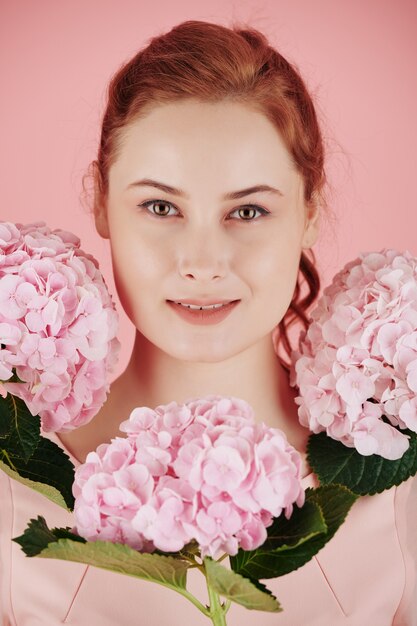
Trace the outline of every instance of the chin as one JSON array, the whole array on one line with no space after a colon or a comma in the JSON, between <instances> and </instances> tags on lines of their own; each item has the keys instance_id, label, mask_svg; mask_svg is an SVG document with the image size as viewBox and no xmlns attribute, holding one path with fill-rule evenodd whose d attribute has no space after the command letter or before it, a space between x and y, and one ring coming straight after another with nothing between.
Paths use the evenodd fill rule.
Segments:
<instances>
[{"instance_id":1,"label":"chin","mask_svg":"<svg viewBox=\"0 0 417 626\"><path fill-rule=\"evenodd\" d=\"M212 342L206 347L200 346L196 347L195 341L194 344L188 345L188 344L179 349L178 343L173 350L165 349L164 351L168 353L172 357L180 361L198 363L211 363L222 362L232 357L242 350L236 349L226 349L224 343L216 347Z\"/></svg>"},{"instance_id":2,"label":"chin","mask_svg":"<svg viewBox=\"0 0 417 626\"><path fill-rule=\"evenodd\" d=\"M231 354L226 354L222 352L218 354L207 353L207 351L203 353L199 352L197 353L189 351L188 353L172 355L176 358L181 361L187 362L200 363L213 363L222 362L226 360L232 356Z\"/></svg>"}]
</instances>

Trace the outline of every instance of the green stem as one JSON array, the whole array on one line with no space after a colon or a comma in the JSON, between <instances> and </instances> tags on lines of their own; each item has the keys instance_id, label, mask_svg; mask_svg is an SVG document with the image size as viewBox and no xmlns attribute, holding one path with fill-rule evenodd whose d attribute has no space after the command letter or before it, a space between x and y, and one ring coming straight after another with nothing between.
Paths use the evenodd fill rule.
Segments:
<instances>
[{"instance_id":1,"label":"green stem","mask_svg":"<svg viewBox=\"0 0 417 626\"><path fill-rule=\"evenodd\" d=\"M222 604L221 606L219 595L211 587L206 578L208 592L210 603L210 611L209 615L211 619L214 626L227 626L226 622L225 613Z\"/></svg>"},{"instance_id":2,"label":"green stem","mask_svg":"<svg viewBox=\"0 0 417 626\"><path fill-rule=\"evenodd\" d=\"M224 613L226 614L229 609L231 604L231 600L229 599L227 599L224 605Z\"/></svg>"},{"instance_id":3,"label":"green stem","mask_svg":"<svg viewBox=\"0 0 417 626\"><path fill-rule=\"evenodd\" d=\"M176 588L175 591L176 591L185 597L189 600L205 615L209 617L211 617L209 610L204 606L203 605L198 599L185 589ZM219 622L219 624L223 624L223 622Z\"/></svg>"},{"instance_id":4,"label":"green stem","mask_svg":"<svg viewBox=\"0 0 417 626\"><path fill-rule=\"evenodd\" d=\"M175 587L175 591L181 594L196 606L198 610L204 614L205 616L210 617L210 612L208 606L204 605L193 595L185 588ZM205 577L205 573L204 566L198 563L193 556L182 555L182 558L190 563L191 563L189 569L196 567L201 570ZM172 585L167 585L162 582L157 583L167 587L172 589Z\"/></svg>"},{"instance_id":5,"label":"green stem","mask_svg":"<svg viewBox=\"0 0 417 626\"><path fill-rule=\"evenodd\" d=\"M204 564L197 562L194 556L190 555L182 555L183 559L191 563L190 569L193 567L197 567L205 577L207 586L210 604L209 606L203 606L198 599L185 589L176 588L176 591L188 599L205 615L210 618L214 626L227 626L225 615L229 608L231 603L230 599L227 600L225 604L221 604L219 596L209 585L206 574ZM229 555L225 554L219 560L224 560L222 559Z\"/></svg>"},{"instance_id":6,"label":"green stem","mask_svg":"<svg viewBox=\"0 0 417 626\"><path fill-rule=\"evenodd\" d=\"M228 553L223 554L218 560L217 558L217 561L218 563L225 559L225 558L229 556Z\"/></svg>"}]
</instances>

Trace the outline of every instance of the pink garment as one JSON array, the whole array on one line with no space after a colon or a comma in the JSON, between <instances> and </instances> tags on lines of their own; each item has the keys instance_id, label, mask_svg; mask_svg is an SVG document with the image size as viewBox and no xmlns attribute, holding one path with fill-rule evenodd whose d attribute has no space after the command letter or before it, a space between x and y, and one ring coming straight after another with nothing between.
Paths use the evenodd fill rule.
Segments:
<instances>
[{"instance_id":1,"label":"pink garment","mask_svg":"<svg viewBox=\"0 0 417 626\"><path fill-rule=\"evenodd\" d=\"M228 626L326 626L417 626L417 476L379 495L360 498L353 506L345 523L330 542L305 566L283 577L263 581L283 605L283 613L254 612L232 603L227 615ZM43 515L50 527L73 526L72 515L0 471L0 594L2 626L54 626L60 624L71 624L80 626L207 626L212 622L183 596L163 586L136 578L77 563L35 557L29 558L11 538L22 534L30 518ZM209 603L204 577L194 568L188 574L187 588L204 604ZM55 434L43 433L65 450L76 467L80 464L66 449ZM305 487L317 485L314 473L303 478Z\"/></svg>"}]
</instances>

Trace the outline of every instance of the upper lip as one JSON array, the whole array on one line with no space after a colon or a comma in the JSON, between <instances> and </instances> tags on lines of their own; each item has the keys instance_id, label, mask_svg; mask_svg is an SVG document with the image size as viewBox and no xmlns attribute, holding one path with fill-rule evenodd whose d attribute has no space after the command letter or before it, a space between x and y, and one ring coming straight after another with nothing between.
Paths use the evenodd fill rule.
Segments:
<instances>
[{"instance_id":1,"label":"upper lip","mask_svg":"<svg viewBox=\"0 0 417 626\"><path fill-rule=\"evenodd\" d=\"M179 302L183 304L190 304L204 306L215 304L223 304L235 301L234 299L226 299L222 298L214 299L215 298L207 299L180 299L173 300L168 301L175 302Z\"/></svg>"}]
</instances>

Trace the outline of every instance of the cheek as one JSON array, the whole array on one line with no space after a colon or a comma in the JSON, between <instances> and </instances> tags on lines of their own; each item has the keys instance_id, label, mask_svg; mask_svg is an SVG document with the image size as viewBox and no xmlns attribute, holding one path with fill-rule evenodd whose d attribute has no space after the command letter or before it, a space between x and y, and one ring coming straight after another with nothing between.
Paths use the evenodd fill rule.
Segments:
<instances>
[{"instance_id":1,"label":"cheek","mask_svg":"<svg viewBox=\"0 0 417 626\"><path fill-rule=\"evenodd\" d=\"M156 284L160 283L162 275L162 259L157 247L148 245L138 237L128 233L124 233L119 236L112 236L110 240L113 271L115 284L121 305L132 322L136 323L139 311L139 305L145 305Z\"/></svg>"},{"instance_id":2,"label":"cheek","mask_svg":"<svg viewBox=\"0 0 417 626\"><path fill-rule=\"evenodd\" d=\"M280 290L286 286L289 288L295 283L297 277L301 250L297 244L288 240L284 241L278 239L274 242L262 247L256 255L252 257L252 263L247 265L248 271L252 273L254 284L258 284Z\"/></svg>"},{"instance_id":3,"label":"cheek","mask_svg":"<svg viewBox=\"0 0 417 626\"><path fill-rule=\"evenodd\" d=\"M253 259L253 263L247 265L247 270L250 274L250 281L253 292L257 297L264 314L270 315L272 319L281 319L290 305L294 292L297 280L301 250L299 243L290 239L284 240L278 239L271 245L265 246Z\"/></svg>"}]
</instances>

